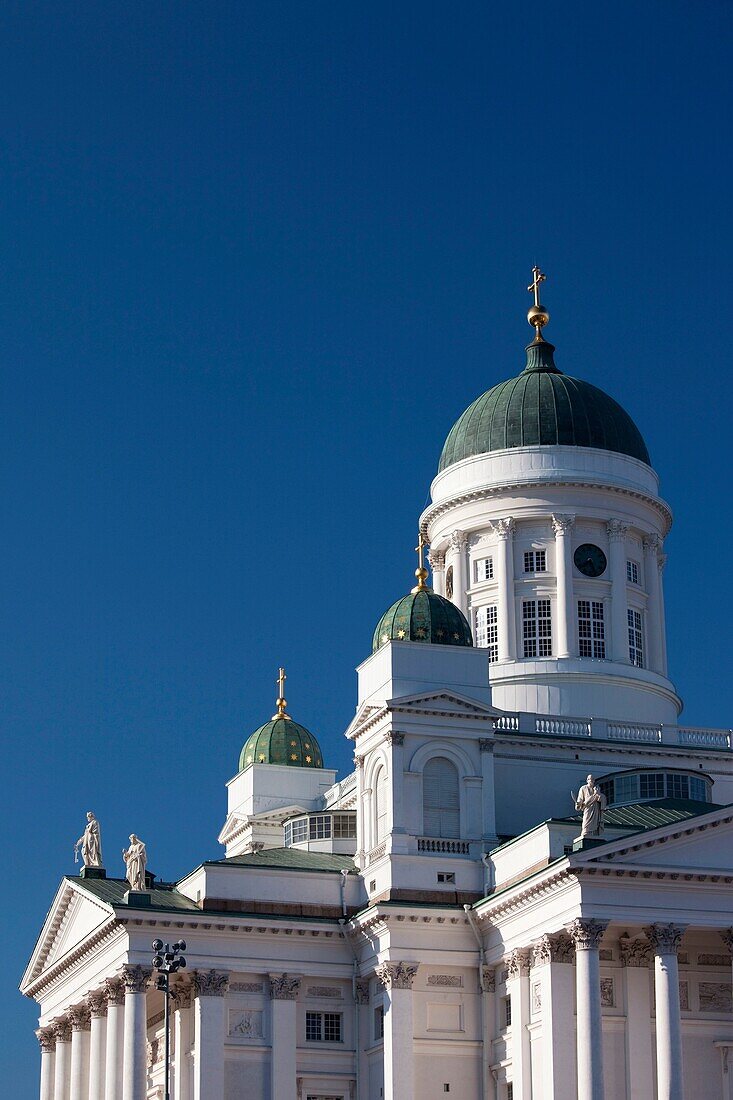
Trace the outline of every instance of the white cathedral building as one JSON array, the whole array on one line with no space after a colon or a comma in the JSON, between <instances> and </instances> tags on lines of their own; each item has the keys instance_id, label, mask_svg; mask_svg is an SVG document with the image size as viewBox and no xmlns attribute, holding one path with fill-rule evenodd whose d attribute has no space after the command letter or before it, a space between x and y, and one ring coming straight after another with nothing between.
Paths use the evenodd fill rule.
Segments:
<instances>
[{"instance_id":1,"label":"white cathedral building","mask_svg":"<svg viewBox=\"0 0 733 1100\"><path fill-rule=\"evenodd\" d=\"M355 772L338 782L314 735L289 715L282 685L275 715L247 738L227 790L227 810L217 851L174 884L149 880L143 893L94 866L63 878L22 980L21 992L39 1002L40 1100L151 1100L163 1097L163 997L151 979L151 940L186 940L188 968L176 975L171 1028L171 1093L174 1100L439 1100L733 1100L731 953L733 946L733 757L730 731L678 724L682 705L667 670L663 585L664 541L673 520L640 432L615 399L556 367L536 272L526 369L483 394L463 413L448 436L419 530L430 551L432 588L420 560L416 586L382 615L358 675L357 710L344 735L353 743ZM583 837L572 797L591 773L607 802L601 834Z\"/></svg>"}]
</instances>

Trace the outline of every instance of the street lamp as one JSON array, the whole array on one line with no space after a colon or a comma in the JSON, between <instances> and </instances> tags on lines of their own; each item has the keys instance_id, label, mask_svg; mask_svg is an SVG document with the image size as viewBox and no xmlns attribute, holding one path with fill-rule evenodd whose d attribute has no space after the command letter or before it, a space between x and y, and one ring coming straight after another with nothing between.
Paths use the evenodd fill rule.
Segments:
<instances>
[{"instance_id":1,"label":"street lamp","mask_svg":"<svg viewBox=\"0 0 733 1100\"><path fill-rule=\"evenodd\" d=\"M170 1100L169 1063L169 1038L170 1028L169 999L171 995L170 976L186 966L186 960L180 953L186 949L186 941L180 940L171 946L162 942L159 938L152 942L152 949L156 953L152 960L152 966L158 973L156 988L164 993L164 1024L165 1040L164 1063L164 1100Z\"/></svg>"}]
</instances>

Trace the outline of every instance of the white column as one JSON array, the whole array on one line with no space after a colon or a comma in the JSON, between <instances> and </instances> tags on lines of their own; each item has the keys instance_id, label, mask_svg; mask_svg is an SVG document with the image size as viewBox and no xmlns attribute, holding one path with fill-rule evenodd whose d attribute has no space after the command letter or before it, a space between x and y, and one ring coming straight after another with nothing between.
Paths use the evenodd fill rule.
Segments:
<instances>
[{"instance_id":1,"label":"white column","mask_svg":"<svg viewBox=\"0 0 733 1100\"><path fill-rule=\"evenodd\" d=\"M484 840L494 843L498 842L496 830L494 754L494 738L483 738L478 741L481 757L482 791L482 836Z\"/></svg>"},{"instance_id":2,"label":"white column","mask_svg":"<svg viewBox=\"0 0 733 1100\"><path fill-rule=\"evenodd\" d=\"M481 1037L482 1053L483 1085L483 1100L496 1100L497 1095L496 1082L490 1068L493 1062L493 1044L496 1037L496 977L494 968L483 966L481 972L481 985L483 1001L483 1033Z\"/></svg>"},{"instance_id":3,"label":"white column","mask_svg":"<svg viewBox=\"0 0 733 1100\"><path fill-rule=\"evenodd\" d=\"M191 1058L190 1054L192 1046L191 1019L192 989L190 983L179 982L175 988L176 997L173 1001L173 1049L174 1053L172 1070L173 1100L191 1100L192 1090Z\"/></svg>"},{"instance_id":4,"label":"white column","mask_svg":"<svg viewBox=\"0 0 733 1100\"><path fill-rule=\"evenodd\" d=\"M529 1030L530 1014L529 969L530 954L528 950L514 950L509 957L508 966L507 993L511 999L511 1049L512 1067L511 1076L515 1096L531 1098L531 1042Z\"/></svg>"},{"instance_id":5,"label":"white column","mask_svg":"<svg viewBox=\"0 0 733 1100\"><path fill-rule=\"evenodd\" d=\"M97 990L89 993L86 1000L91 1019L90 1053L89 1070L89 1100L105 1100L105 1067L107 1012L107 1000L106 991Z\"/></svg>"},{"instance_id":6,"label":"white column","mask_svg":"<svg viewBox=\"0 0 733 1100\"><path fill-rule=\"evenodd\" d=\"M620 940L620 955L624 970L626 990L626 1060L629 1087L628 1100L647 1100L654 1095L652 1067L653 1063L649 963L649 943L644 940Z\"/></svg>"},{"instance_id":7,"label":"white column","mask_svg":"<svg viewBox=\"0 0 733 1100\"><path fill-rule=\"evenodd\" d=\"M106 1039L104 1100L122 1100L123 1071L124 1023L125 986L121 978L112 978L105 981L107 996L107 1026Z\"/></svg>"},{"instance_id":8,"label":"white column","mask_svg":"<svg viewBox=\"0 0 733 1100\"><path fill-rule=\"evenodd\" d=\"M432 573L432 588L438 595L445 596L445 559L443 555L431 550L429 553L429 562Z\"/></svg>"},{"instance_id":9,"label":"white column","mask_svg":"<svg viewBox=\"0 0 733 1100\"><path fill-rule=\"evenodd\" d=\"M463 531L455 530L450 537L450 563L453 568L453 589L452 602L467 616L468 611L467 590L468 589L466 563L467 537Z\"/></svg>"},{"instance_id":10,"label":"white column","mask_svg":"<svg viewBox=\"0 0 733 1100\"><path fill-rule=\"evenodd\" d=\"M301 982L301 978L287 974L270 974L271 1016L271 1100L296 1100L297 1092L297 1059L296 1054L299 1036L297 1034L297 998Z\"/></svg>"},{"instance_id":11,"label":"white column","mask_svg":"<svg viewBox=\"0 0 733 1100\"><path fill-rule=\"evenodd\" d=\"M405 818L404 789L404 746L405 734L395 731L389 731L386 738L388 745L388 771L391 795L388 808L388 831L390 835L389 848L391 852L408 852L407 832Z\"/></svg>"},{"instance_id":12,"label":"white column","mask_svg":"<svg viewBox=\"0 0 733 1100\"><path fill-rule=\"evenodd\" d=\"M664 662L663 658L659 563L660 541L657 535L645 537L643 541L644 563L644 577L647 596L646 619L647 666L653 671L662 673Z\"/></svg>"},{"instance_id":13,"label":"white column","mask_svg":"<svg viewBox=\"0 0 733 1100\"><path fill-rule=\"evenodd\" d=\"M574 942L576 950L577 1075L579 1100L604 1100L602 1015L601 1011L599 945L606 927L606 923L591 919L576 919L570 926L568 930Z\"/></svg>"},{"instance_id":14,"label":"white column","mask_svg":"<svg viewBox=\"0 0 733 1100\"><path fill-rule=\"evenodd\" d=\"M534 946L530 979L530 989L539 983L539 996L542 1027L542 1072L546 1096L565 1100L577 1100L574 1014L575 998L574 946L568 934L560 933L553 935L546 935Z\"/></svg>"},{"instance_id":15,"label":"white column","mask_svg":"<svg viewBox=\"0 0 733 1100\"><path fill-rule=\"evenodd\" d=\"M122 972L125 989L123 1058L123 1100L146 1100L147 1094L147 1017L146 990L152 971L139 965L124 965Z\"/></svg>"},{"instance_id":16,"label":"white column","mask_svg":"<svg viewBox=\"0 0 733 1100\"><path fill-rule=\"evenodd\" d=\"M377 967L376 972L385 989L384 1044L384 1100L415 1100L414 1045L412 987L419 965L401 962L384 962Z\"/></svg>"},{"instance_id":17,"label":"white column","mask_svg":"<svg viewBox=\"0 0 733 1100\"><path fill-rule=\"evenodd\" d=\"M359 1092L359 1100L368 1100L369 1094L368 1076L369 1072L369 1059L367 1051L374 1041L374 1017L371 1011L370 994L370 982L368 978L356 979L355 990L355 1012L358 1018L358 1043L356 1054L358 1070Z\"/></svg>"},{"instance_id":18,"label":"white column","mask_svg":"<svg viewBox=\"0 0 733 1100\"><path fill-rule=\"evenodd\" d=\"M552 522L555 535L555 558L557 609L557 657L566 658L578 653L575 642L575 616L573 602L573 583L571 534L576 518L570 515L552 515Z\"/></svg>"},{"instance_id":19,"label":"white column","mask_svg":"<svg viewBox=\"0 0 733 1100\"><path fill-rule=\"evenodd\" d=\"M629 663L628 627L627 610L626 541L627 525L617 520L611 520L606 524L609 541L609 556L611 587L611 638L610 653L615 662Z\"/></svg>"},{"instance_id":20,"label":"white column","mask_svg":"<svg viewBox=\"0 0 733 1100\"><path fill-rule=\"evenodd\" d=\"M514 569L514 556L513 539L515 528L514 518L508 517L494 521L492 525L498 539L497 546L497 577L498 657L499 661L515 660L517 656Z\"/></svg>"},{"instance_id":21,"label":"white column","mask_svg":"<svg viewBox=\"0 0 733 1100\"><path fill-rule=\"evenodd\" d=\"M56 1041L56 1051L54 1073L54 1089L53 1096L54 1100L69 1100L71 1055L71 1026L67 1017L62 1017L54 1021L53 1028Z\"/></svg>"},{"instance_id":22,"label":"white column","mask_svg":"<svg viewBox=\"0 0 733 1100\"><path fill-rule=\"evenodd\" d=\"M224 1045L227 1031L226 1024L226 998L229 982L229 973L211 970L207 972L197 972L193 975L195 1047L194 1070L194 1100L224 1100Z\"/></svg>"},{"instance_id":23,"label":"white column","mask_svg":"<svg viewBox=\"0 0 733 1100\"><path fill-rule=\"evenodd\" d=\"M357 785L356 798L357 828L357 850L354 857L355 864L360 870L364 868L366 863L365 857L369 842L367 837L364 790L364 755L355 754L354 759Z\"/></svg>"},{"instance_id":24,"label":"white column","mask_svg":"<svg viewBox=\"0 0 733 1100\"><path fill-rule=\"evenodd\" d=\"M663 573L667 559L667 555L660 551L657 556L658 570L659 617L660 621L661 663L661 670L663 675L667 677L668 671L665 605L663 578Z\"/></svg>"},{"instance_id":25,"label":"white column","mask_svg":"<svg viewBox=\"0 0 733 1100\"><path fill-rule=\"evenodd\" d=\"M54 1071L56 1040L53 1028L44 1028L36 1030L36 1036L39 1043L41 1054L40 1083L40 1100L54 1100Z\"/></svg>"},{"instance_id":26,"label":"white column","mask_svg":"<svg viewBox=\"0 0 733 1100\"><path fill-rule=\"evenodd\" d=\"M89 1094L89 1062L90 1016L86 1005L78 1005L70 1008L69 1013L72 1029L70 1082L70 1100L88 1100Z\"/></svg>"},{"instance_id":27,"label":"white column","mask_svg":"<svg viewBox=\"0 0 733 1100\"><path fill-rule=\"evenodd\" d=\"M654 965L656 1028L657 1100L684 1100L681 1021L679 994L679 974L677 953L685 927L672 924L658 924L644 928L654 954Z\"/></svg>"}]
</instances>

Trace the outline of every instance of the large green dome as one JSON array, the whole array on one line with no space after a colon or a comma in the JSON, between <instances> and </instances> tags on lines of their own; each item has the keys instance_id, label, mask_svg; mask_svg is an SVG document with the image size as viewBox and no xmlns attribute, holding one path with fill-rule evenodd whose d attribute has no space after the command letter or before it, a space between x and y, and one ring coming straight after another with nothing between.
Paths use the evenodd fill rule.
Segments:
<instances>
[{"instance_id":1,"label":"large green dome","mask_svg":"<svg viewBox=\"0 0 733 1100\"><path fill-rule=\"evenodd\" d=\"M239 762L239 771L251 764L273 764L297 767L316 768L323 768L322 754L317 741L305 727L286 716L276 716L251 734L241 751Z\"/></svg>"},{"instance_id":2,"label":"large green dome","mask_svg":"<svg viewBox=\"0 0 733 1100\"><path fill-rule=\"evenodd\" d=\"M450 431L442 452L439 465L440 471L468 457L505 449L536 445L559 445L596 448L628 455L650 465L650 458L641 434L631 418L615 400L591 384L565 375L555 366L553 358L554 346L543 340L532 342L527 349L527 366L519 376L498 384L478 398L461 416Z\"/></svg>"},{"instance_id":3,"label":"large green dome","mask_svg":"<svg viewBox=\"0 0 733 1100\"><path fill-rule=\"evenodd\" d=\"M418 587L417 589L396 602L383 614L374 632L372 648L374 652L389 641L407 641L472 647L473 643L470 627L464 615L453 603L426 587Z\"/></svg>"}]
</instances>

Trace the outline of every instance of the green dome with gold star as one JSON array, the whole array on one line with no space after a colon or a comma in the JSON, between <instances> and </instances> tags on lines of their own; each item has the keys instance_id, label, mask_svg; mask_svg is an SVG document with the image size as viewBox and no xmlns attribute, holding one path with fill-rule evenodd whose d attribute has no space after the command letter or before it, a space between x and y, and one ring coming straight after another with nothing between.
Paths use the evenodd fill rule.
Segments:
<instances>
[{"instance_id":1,"label":"green dome with gold star","mask_svg":"<svg viewBox=\"0 0 733 1100\"><path fill-rule=\"evenodd\" d=\"M285 671L281 667L278 682L280 690L277 702L277 713L269 720L252 733L245 743L241 751L239 761L239 772L251 764L272 764L284 766L312 768L323 768L323 758L318 742L308 729L292 719L286 712L287 704L284 694Z\"/></svg>"},{"instance_id":2,"label":"green dome with gold star","mask_svg":"<svg viewBox=\"0 0 733 1100\"><path fill-rule=\"evenodd\" d=\"M373 653L389 641L405 641L471 647L473 642L470 626L462 612L450 601L426 587L421 587L395 602L382 616L374 632L372 646Z\"/></svg>"}]
</instances>

